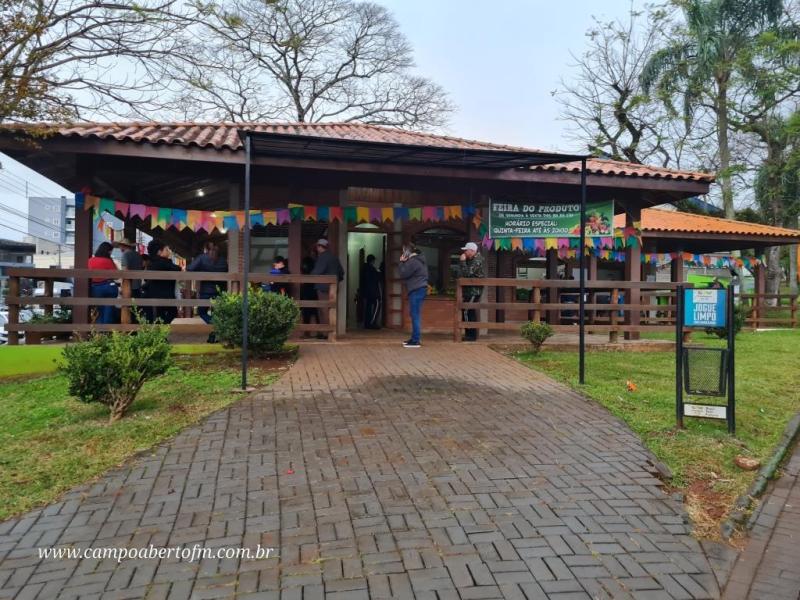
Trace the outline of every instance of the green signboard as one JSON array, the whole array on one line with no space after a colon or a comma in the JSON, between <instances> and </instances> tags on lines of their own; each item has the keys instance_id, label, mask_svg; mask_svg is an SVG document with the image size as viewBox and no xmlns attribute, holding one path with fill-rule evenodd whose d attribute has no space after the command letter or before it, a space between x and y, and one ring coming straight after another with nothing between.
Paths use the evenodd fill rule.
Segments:
<instances>
[{"instance_id":1,"label":"green signboard","mask_svg":"<svg viewBox=\"0 0 800 600\"><path fill-rule=\"evenodd\" d=\"M580 203L565 203L506 200L492 200L490 206L489 234L492 239L509 238L576 237L580 237ZM613 199L608 201L587 203L586 220L586 236L613 236L613 220L614 214Z\"/></svg>"}]
</instances>

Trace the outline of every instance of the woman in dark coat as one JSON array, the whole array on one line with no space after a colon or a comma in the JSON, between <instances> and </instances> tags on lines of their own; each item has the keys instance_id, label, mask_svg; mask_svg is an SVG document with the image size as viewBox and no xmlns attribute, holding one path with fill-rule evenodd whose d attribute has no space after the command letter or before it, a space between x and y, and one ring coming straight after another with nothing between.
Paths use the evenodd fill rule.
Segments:
<instances>
[{"instance_id":1,"label":"woman in dark coat","mask_svg":"<svg viewBox=\"0 0 800 600\"><path fill-rule=\"evenodd\" d=\"M181 271L181 268L172 262L170 248L159 240L154 239L148 245L149 266L147 270L156 271ZM151 298L176 299L176 279L146 279L143 285L143 298ZM177 316L177 307L172 306L168 307L151 307L148 311L150 321L158 320L168 324Z\"/></svg>"}]
</instances>

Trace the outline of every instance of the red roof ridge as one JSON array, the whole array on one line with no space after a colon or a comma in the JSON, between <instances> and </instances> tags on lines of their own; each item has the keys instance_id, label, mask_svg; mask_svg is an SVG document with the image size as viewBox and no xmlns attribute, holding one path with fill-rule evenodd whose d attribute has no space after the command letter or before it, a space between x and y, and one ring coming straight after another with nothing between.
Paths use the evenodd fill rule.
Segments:
<instances>
[{"instance_id":1,"label":"red roof ridge","mask_svg":"<svg viewBox=\"0 0 800 600\"><path fill-rule=\"evenodd\" d=\"M549 152L544 150L507 145L433 133L416 131L381 125L351 122L326 122L322 123L271 121L231 122L121 120L104 122L96 121L57 123L52 122L0 124L0 130L52 129L66 137L108 139L139 144L167 145L171 144L236 152L241 150L242 144L236 130L251 128L255 131L271 131L288 135L312 135L347 140L427 146L469 150L492 150L526 152ZM715 178L711 174L676 170L620 161L588 157L587 164L589 172L598 175L685 180L711 183ZM573 161L530 167L535 170L579 172L581 163Z\"/></svg>"}]
</instances>

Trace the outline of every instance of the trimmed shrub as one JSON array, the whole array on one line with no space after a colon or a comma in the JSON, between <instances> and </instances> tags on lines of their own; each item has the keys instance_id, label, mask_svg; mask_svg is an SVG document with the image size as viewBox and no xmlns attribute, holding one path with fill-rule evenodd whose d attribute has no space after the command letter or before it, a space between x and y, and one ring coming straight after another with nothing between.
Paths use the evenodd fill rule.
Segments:
<instances>
[{"instance_id":1,"label":"trimmed shrub","mask_svg":"<svg viewBox=\"0 0 800 600\"><path fill-rule=\"evenodd\" d=\"M734 305L733 322L734 337L738 334L744 326L747 317L751 309L740 303ZM723 339L727 338L727 328L706 328L705 331L708 335L716 335L718 338Z\"/></svg>"},{"instance_id":2,"label":"trimmed shrub","mask_svg":"<svg viewBox=\"0 0 800 600\"><path fill-rule=\"evenodd\" d=\"M550 325L546 323L529 321L523 325L520 330L521 336L531 343L533 353L538 353L546 340L553 335L553 331Z\"/></svg>"},{"instance_id":3,"label":"trimmed shrub","mask_svg":"<svg viewBox=\"0 0 800 600\"><path fill-rule=\"evenodd\" d=\"M288 338L298 321L300 313L298 305L292 298L285 295L255 289L248 293L249 314L248 331L248 349L257 357L282 350ZM225 345L240 347L242 338L242 296L238 293L224 292L212 301L212 321L217 339Z\"/></svg>"},{"instance_id":4,"label":"trimmed shrub","mask_svg":"<svg viewBox=\"0 0 800 600\"><path fill-rule=\"evenodd\" d=\"M172 363L168 338L168 327L161 325L146 325L134 334L114 332L109 335L96 333L88 340L66 346L63 351L64 362L59 368L67 377L69 384L69 393L84 402L98 402L110 407L110 423L121 419L135 399L144 383L166 372Z\"/></svg>"}]
</instances>

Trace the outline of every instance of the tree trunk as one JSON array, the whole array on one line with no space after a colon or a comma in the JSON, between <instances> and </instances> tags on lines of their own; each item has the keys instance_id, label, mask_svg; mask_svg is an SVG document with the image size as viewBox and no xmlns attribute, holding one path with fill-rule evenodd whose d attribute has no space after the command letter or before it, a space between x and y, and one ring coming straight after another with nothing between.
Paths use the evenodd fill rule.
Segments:
<instances>
[{"instance_id":1,"label":"tree trunk","mask_svg":"<svg viewBox=\"0 0 800 600\"><path fill-rule=\"evenodd\" d=\"M767 263L766 294L778 294L780 290L780 286L782 279L782 274L780 262L780 256L781 246L775 246L767 249L766 255ZM775 306L778 300L774 298L767 298L765 303L770 306Z\"/></svg>"},{"instance_id":2,"label":"tree trunk","mask_svg":"<svg viewBox=\"0 0 800 600\"><path fill-rule=\"evenodd\" d=\"M735 214L732 181L730 170L731 155L729 141L729 121L727 111L727 79L718 78L718 96L716 104L717 130L719 153L719 178L722 194L723 209L726 218L735 220Z\"/></svg>"}]
</instances>

